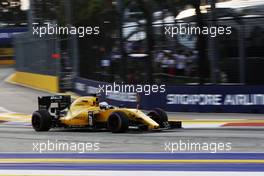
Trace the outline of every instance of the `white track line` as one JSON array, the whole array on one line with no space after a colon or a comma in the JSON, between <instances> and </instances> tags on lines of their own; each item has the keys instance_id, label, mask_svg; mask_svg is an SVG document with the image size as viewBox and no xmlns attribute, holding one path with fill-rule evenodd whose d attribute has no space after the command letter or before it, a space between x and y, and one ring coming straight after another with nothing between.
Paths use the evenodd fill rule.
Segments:
<instances>
[{"instance_id":1,"label":"white track line","mask_svg":"<svg viewBox=\"0 0 264 176\"><path fill-rule=\"evenodd\" d=\"M0 113L13 113L15 112L10 111L3 107L0 107Z\"/></svg>"},{"instance_id":2,"label":"white track line","mask_svg":"<svg viewBox=\"0 0 264 176\"><path fill-rule=\"evenodd\" d=\"M184 129L191 128L189 129L194 128L220 128L223 124L218 123L214 124L188 124L187 122L187 124L183 122L183 125L182 125Z\"/></svg>"}]
</instances>

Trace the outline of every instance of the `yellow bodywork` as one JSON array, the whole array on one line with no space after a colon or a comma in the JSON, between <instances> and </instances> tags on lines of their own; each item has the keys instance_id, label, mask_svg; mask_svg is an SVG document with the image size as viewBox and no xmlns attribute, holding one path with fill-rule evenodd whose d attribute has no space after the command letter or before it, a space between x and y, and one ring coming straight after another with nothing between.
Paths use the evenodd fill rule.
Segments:
<instances>
[{"instance_id":1,"label":"yellow bodywork","mask_svg":"<svg viewBox=\"0 0 264 176\"><path fill-rule=\"evenodd\" d=\"M87 126L89 125L89 121L88 112L93 112L95 119L96 123L104 123L106 124L110 114L116 111L121 111L126 114L126 115L129 119L133 121L138 122L141 124L147 125L149 129L155 129L159 128L159 124L157 123L144 113L141 111L137 109L118 108L102 109L100 108L98 98L96 97L90 97L86 96L88 97L81 97L77 99L72 103L66 116L60 118L60 122L65 125L70 126Z\"/></svg>"}]
</instances>

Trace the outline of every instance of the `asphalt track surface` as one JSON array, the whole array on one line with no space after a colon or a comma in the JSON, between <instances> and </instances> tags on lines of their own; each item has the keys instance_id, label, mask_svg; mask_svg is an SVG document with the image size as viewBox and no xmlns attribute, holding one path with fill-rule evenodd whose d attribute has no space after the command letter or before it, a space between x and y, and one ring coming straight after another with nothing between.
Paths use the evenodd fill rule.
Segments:
<instances>
[{"instance_id":1,"label":"asphalt track surface","mask_svg":"<svg viewBox=\"0 0 264 176\"><path fill-rule=\"evenodd\" d=\"M188 143L197 143L201 144L206 143L222 143L231 145L231 150L219 150L216 152L264 152L264 127L248 127L244 128L236 127L210 128L216 124L210 120L220 121L231 120L264 120L263 115L237 114L200 114L194 113L190 114L182 113L169 113L169 118L190 121L187 125L190 128L182 129L177 129L169 131L157 132L140 132L134 131L124 134L115 134L105 131L99 131L63 129L58 129L40 133L34 132L29 125L29 119L24 122L15 122L4 123L6 119L0 119L0 153L13 152L26 153L39 153L39 150L34 149L34 145L43 143L54 142L52 143L61 142L68 144L74 143L78 144L82 143L95 144L99 146L99 149L94 147L90 150L84 151L88 153L95 152L166 152L171 153L171 150L166 150L166 144L170 143L177 144L181 142ZM47 93L5 83L4 80L13 70L8 68L0 68L0 114L16 112L14 113L26 114L30 114L37 109L37 96L49 95ZM197 151L193 149L182 150L175 150L172 152L214 152L214 150ZM191 125L195 120L200 121L200 126ZM69 151L79 153L80 150ZM68 152L58 150L57 152ZM44 153L53 151L43 151Z\"/></svg>"}]
</instances>

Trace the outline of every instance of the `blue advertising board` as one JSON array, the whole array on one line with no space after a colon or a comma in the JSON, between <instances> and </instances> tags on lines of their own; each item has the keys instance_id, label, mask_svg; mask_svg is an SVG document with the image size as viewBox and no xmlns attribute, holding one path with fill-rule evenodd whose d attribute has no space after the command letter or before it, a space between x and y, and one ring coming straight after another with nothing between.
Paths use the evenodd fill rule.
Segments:
<instances>
[{"instance_id":1,"label":"blue advertising board","mask_svg":"<svg viewBox=\"0 0 264 176\"><path fill-rule=\"evenodd\" d=\"M162 108L167 111L176 112L191 112L234 113L264 113L264 86L255 86L233 85L216 85L200 86L196 85L184 86L164 86L165 91L153 93L147 95L143 92L138 93L132 92L109 92L107 93L101 88L107 85L115 86L113 84L95 81L76 77L74 80L74 91L83 96L100 92L102 101L106 101L110 104L117 106L122 104L126 107L136 107L138 103L141 109L149 110L158 107Z\"/></svg>"},{"instance_id":2,"label":"blue advertising board","mask_svg":"<svg viewBox=\"0 0 264 176\"><path fill-rule=\"evenodd\" d=\"M23 27L18 27L16 28L0 28L0 43L8 43L12 42L13 36L15 34L22 33L27 31L27 28Z\"/></svg>"}]
</instances>

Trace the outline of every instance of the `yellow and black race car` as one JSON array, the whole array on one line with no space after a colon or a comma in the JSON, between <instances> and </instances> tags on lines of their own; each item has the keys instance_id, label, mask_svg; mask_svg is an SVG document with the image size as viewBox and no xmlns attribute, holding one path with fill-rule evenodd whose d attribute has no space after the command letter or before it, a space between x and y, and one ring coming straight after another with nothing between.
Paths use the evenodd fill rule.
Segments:
<instances>
[{"instance_id":1,"label":"yellow and black race car","mask_svg":"<svg viewBox=\"0 0 264 176\"><path fill-rule=\"evenodd\" d=\"M168 121L167 114L163 110L158 108L153 110L146 114L140 110L136 109L132 109L120 107L114 107L109 105L105 102L99 102L99 98L96 96L87 96L78 98L71 103L71 98L72 97L68 96L57 95L55 96L38 97L39 110L34 112L32 116L32 125L35 131L48 131L52 128L62 127L71 128L105 129L107 129L114 133L118 133L125 132L130 129L149 130L158 130L176 128L181 128L181 122L173 121Z\"/></svg>"}]
</instances>

